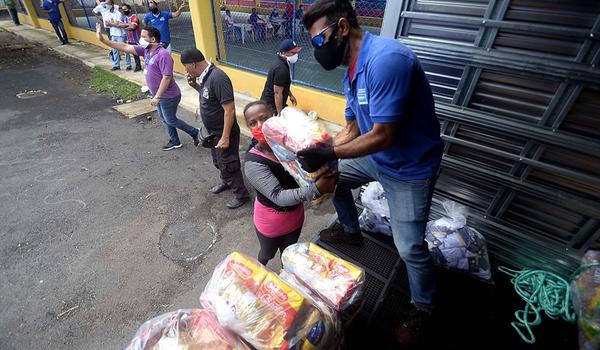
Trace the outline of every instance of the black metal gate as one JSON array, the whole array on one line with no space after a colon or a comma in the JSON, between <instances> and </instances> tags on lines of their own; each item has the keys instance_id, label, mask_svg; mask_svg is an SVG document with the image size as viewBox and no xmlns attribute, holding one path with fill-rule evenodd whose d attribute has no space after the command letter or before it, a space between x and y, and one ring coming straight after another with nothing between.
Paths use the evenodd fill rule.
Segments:
<instances>
[{"instance_id":1,"label":"black metal gate","mask_svg":"<svg viewBox=\"0 0 600 350\"><path fill-rule=\"evenodd\" d=\"M432 215L439 215L441 199L452 199L471 207L470 224L486 235L492 253L498 259L518 267L538 267L567 274L575 268L584 251L600 239L600 68L600 2L596 1L486 0L452 1L403 0L388 1L381 35L395 37L413 49L422 62L433 89L445 144L443 167L437 186Z\"/></svg>"}]
</instances>

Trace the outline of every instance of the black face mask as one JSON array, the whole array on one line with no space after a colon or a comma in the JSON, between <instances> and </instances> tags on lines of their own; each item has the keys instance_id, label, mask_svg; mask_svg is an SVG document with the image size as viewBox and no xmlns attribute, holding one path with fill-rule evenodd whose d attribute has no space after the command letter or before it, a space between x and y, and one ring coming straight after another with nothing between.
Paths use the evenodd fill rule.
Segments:
<instances>
[{"instance_id":1,"label":"black face mask","mask_svg":"<svg viewBox=\"0 0 600 350\"><path fill-rule=\"evenodd\" d=\"M314 54L315 58L321 65L324 69L329 71L336 68L342 64L347 53L347 49L349 36L344 37L341 43L338 43L337 34L330 37L328 42L321 47L314 49Z\"/></svg>"},{"instance_id":2,"label":"black face mask","mask_svg":"<svg viewBox=\"0 0 600 350\"><path fill-rule=\"evenodd\" d=\"M123 11L123 15L124 14L128 16L130 13L130 11Z\"/></svg>"},{"instance_id":3,"label":"black face mask","mask_svg":"<svg viewBox=\"0 0 600 350\"><path fill-rule=\"evenodd\" d=\"M157 14L159 13L159 9L157 8L152 8L151 11L153 14Z\"/></svg>"}]
</instances>

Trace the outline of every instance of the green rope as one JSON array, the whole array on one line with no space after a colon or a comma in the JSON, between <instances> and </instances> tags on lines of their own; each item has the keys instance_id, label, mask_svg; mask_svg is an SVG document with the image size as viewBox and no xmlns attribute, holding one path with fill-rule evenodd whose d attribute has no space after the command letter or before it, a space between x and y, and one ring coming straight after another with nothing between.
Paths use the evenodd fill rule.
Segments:
<instances>
[{"instance_id":1,"label":"green rope","mask_svg":"<svg viewBox=\"0 0 600 350\"><path fill-rule=\"evenodd\" d=\"M511 282L514 286L516 292L526 303L524 309L515 312L516 321L511 322L511 325L526 343L533 344L536 340L531 327L541 324L541 313L545 312L547 316L553 319L557 319L561 317L568 322L575 322L576 317L573 308L571 297L571 290L570 283L560 276L551 272L540 270L529 270L527 269L519 271L500 266L498 269L502 272L512 277ZM596 266L600 266L599 262L581 265L571 276L570 280L575 279L579 273L589 268Z\"/></svg>"}]
</instances>

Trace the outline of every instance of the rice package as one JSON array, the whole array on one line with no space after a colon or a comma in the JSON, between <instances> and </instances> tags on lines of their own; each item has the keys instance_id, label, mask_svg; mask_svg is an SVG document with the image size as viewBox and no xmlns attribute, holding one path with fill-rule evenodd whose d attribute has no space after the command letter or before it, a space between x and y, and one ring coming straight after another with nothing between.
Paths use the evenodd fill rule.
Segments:
<instances>
[{"instance_id":1,"label":"rice package","mask_svg":"<svg viewBox=\"0 0 600 350\"><path fill-rule=\"evenodd\" d=\"M312 328L302 343L300 343L293 349L302 350L326 350L339 348L343 338L343 328L339 319L336 315L333 309L329 306L319 297L307 287L293 274L283 269L278 276L297 291L312 302L320 312L321 315L318 322Z\"/></svg>"},{"instance_id":2,"label":"rice package","mask_svg":"<svg viewBox=\"0 0 600 350\"><path fill-rule=\"evenodd\" d=\"M198 309L182 309L173 312L161 315L144 323L137 331L127 350L180 350L185 349L208 350L247 350L251 349L238 336L222 328L215 317L209 311Z\"/></svg>"},{"instance_id":3,"label":"rice package","mask_svg":"<svg viewBox=\"0 0 600 350\"><path fill-rule=\"evenodd\" d=\"M282 263L285 270L292 273L305 285L321 298L336 311L343 311L360 303L364 288L365 274L364 270L351 263L340 258L313 243L296 243L285 249L281 256Z\"/></svg>"},{"instance_id":4,"label":"rice package","mask_svg":"<svg viewBox=\"0 0 600 350\"><path fill-rule=\"evenodd\" d=\"M227 257L215 270L200 299L201 304L207 309L213 312L222 326L233 331L259 350L266 349L290 349L303 341L319 320L320 312L307 299L257 261L235 251Z\"/></svg>"},{"instance_id":5,"label":"rice package","mask_svg":"<svg viewBox=\"0 0 600 350\"><path fill-rule=\"evenodd\" d=\"M282 110L279 117L274 117L269 119L263 124L262 131L267 141L273 152L287 172L291 174L300 186L307 186L315 181L329 169L337 170L337 161L332 161L325 165L315 172L310 173L301 168L301 164L296 155L297 152L310 147L327 147L333 145L333 139L321 124L312 119L300 110L293 107L287 107Z\"/></svg>"},{"instance_id":6,"label":"rice package","mask_svg":"<svg viewBox=\"0 0 600 350\"><path fill-rule=\"evenodd\" d=\"M392 236L390 211L386 197L380 182L372 182L365 186L360 198L364 208L359 218L359 223L362 231L374 233L381 233L388 236Z\"/></svg>"},{"instance_id":7,"label":"rice package","mask_svg":"<svg viewBox=\"0 0 600 350\"><path fill-rule=\"evenodd\" d=\"M428 244L429 250L435 263L441 266L454 270L466 273L481 280L487 281L491 281L491 271L485 238L476 230L466 225L468 212L466 207L452 201L446 201L442 203L445 211L445 216L437 220L428 222L426 229L425 239Z\"/></svg>"},{"instance_id":8,"label":"rice package","mask_svg":"<svg viewBox=\"0 0 600 350\"><path fill-rule=\"evenodd\" d=\"M577 322L579 330L579 350L593 350L600 349L600 265L600 251L596 250L589 250L584 255L582 259L582 266L571 282L572 296L574 309L577 316Z\"/></svg>"}]
</instances>

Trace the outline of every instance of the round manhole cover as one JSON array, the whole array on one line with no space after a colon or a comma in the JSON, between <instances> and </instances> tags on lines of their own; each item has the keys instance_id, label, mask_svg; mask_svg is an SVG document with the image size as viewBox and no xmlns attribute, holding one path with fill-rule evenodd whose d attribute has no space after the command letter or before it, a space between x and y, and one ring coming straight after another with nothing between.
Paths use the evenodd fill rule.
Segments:
<instances>
[{"instance_id":1,"label":"round manhole cover","mask_svg":"<svg viewBox=\"0 0 600 350\"><path fill-rule=\"evenodd\" d=\"M27 99L45 95L47 94L47 92L42 90L28 90L24 92L22 92L17 94L16 97L20 99Z\"/></svg>"},{"instance_id":2,"label":"round manhole cover","mask_svg":"<svg viewBox=\"0 0 600 350\"><path fill-rule=\"evenodd\" d=\"M166 226L160 237L159 246L162 253L171 260L190 262L196 260L206 254L216 242L217 235L213 225L209 223L198 224L187 222L178 222Z\"/></svg>"}]
</instances>

